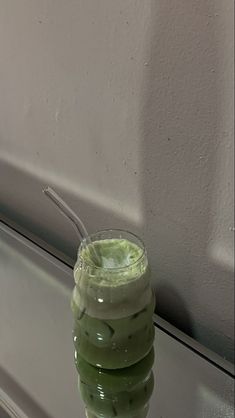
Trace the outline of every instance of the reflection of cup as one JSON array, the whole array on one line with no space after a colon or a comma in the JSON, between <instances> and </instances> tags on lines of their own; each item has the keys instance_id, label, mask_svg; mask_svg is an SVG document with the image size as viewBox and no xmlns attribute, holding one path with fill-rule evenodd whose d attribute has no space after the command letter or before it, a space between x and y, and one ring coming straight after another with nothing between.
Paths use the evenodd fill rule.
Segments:
<instances>
[{"instance_id":1,"label":"reflection of cup","mask_svg":"<svg viewBox=\"0 0 235 418\"><path fill-rule=\"evenodd\" d=\"M75 285L71 304L75 319L74 334L74 342L77 353L90 364L109 369L115 369L129 366L141 360L151 349L154 337L154 328L152 320L152 316L154 309L154 297L151 289L146 252L144 245L139 238L128 232L117 230L106 230L93 235L83 240L79 248L78 259L74 269ZM92 254L98 255L99 265L95 263Z\"/></svg>"},{"instance_id":2,"label":"reflection of cup","mask_svg":"<svg viewBox=\"0 0 235 418\"><path fill-rule=\"evenodd\" d=\"M100 369L93 366L85 361L75 352L75 361L77 369L79 373L79 385L81 396L85 404L87 417L90 418L110 418L114 417L121 418L144 418L147 416L149 400L153 390L154 382L153 373L151 369L154 361L154 352L153 348L146 357L134 365L124 369L114 370Z\"/></svg>"}]
</instances>

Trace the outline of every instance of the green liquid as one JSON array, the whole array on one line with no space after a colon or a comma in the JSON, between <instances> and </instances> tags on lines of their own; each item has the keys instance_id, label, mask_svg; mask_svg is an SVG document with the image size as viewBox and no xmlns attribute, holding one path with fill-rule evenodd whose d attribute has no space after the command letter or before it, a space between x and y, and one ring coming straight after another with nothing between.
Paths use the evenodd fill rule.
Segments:
<instances>
[{"instance_id":1,"label":"green liquid","mask_svg":"<svg viewBox=\"0 0 235 418\"><path fill-rule=\"evenodd\" d=\"M81 258L90 267L85 269L75 269L75 279L76 285L73 295L71 304L75 320L73 337L76 350L87 362L95 366L110 369L115 369L129 366L141 360L151 349L154 337L154 328L152 320L155 301L150 287L149 276L145 259L140 261L143 250L135 244L123 239L113 239L94 242L95 249L98 254L102 264L101 268L96 268L92 261L89 245L81 254Z\"/></svg>"},{"instance_id":2,"label":"green liquid","mask_svg":"<svg viewBox=\"0 0 235 418\"><path fill-rule=\"evenodd\" d=\"M76 353L75 361L80 377L80 381L79 385L82 398L90 415L94 414L95 417L118 417L123 418L142 417L146 417L148 409L148 402L152 393L154 384L153 375L151 369L154 359L153 348L146 357L138 363L125 369L113 371L98 369L88 364L80 357Z\"/></svg>"}]
</instances>

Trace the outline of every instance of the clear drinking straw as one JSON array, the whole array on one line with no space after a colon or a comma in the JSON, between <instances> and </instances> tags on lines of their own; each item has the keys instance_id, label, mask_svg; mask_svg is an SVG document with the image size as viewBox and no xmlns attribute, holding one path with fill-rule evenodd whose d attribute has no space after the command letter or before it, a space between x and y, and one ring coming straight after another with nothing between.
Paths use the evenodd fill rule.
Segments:
<instances>
[{"instance_id":1,"label":"clear drinking straw","mask_svg":"<svg viewBox=\"0 0 235 418\"><path fill-rule=\"evenodd\" d=\"M96 265L100 266L100 259L90 238L86 228L82 221L77 215L67 204L51 187L47 186L44 190L43 188L43 193L55 204L60 211L72 224L76 231L78 235L80 240L82 240L86 239L90 253L91 253L92 258Z\"/></svg>"}]
</instances>

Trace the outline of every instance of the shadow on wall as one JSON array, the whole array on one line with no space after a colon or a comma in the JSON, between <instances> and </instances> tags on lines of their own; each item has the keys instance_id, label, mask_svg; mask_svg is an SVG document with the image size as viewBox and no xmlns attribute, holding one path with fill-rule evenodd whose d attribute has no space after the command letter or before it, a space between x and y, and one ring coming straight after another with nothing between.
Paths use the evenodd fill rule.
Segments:
<instances>
[{"instance_id":1,"label":"shadow on wall","mask_svg":"<svg viewBox=\"0 0 235 418\"><path fill-rule=\"evenodd\" d=\"M233 355L233 287L233 275L223 267L213 263L207 253L211 230L212 197L216 166L216 150L218 142L218 126L222 111L219 91L220 83L217 72L219 65L217 35L213 0L181 0L180 5L174 0L156 2L152 0L151 15L145 46L150 56L144 67L142 91L139 101L139 135L142 139L140 154L142 161L142 194L144 225L140 227L111 210L81 198L77 189L74 193L66 187L50 182L81 217L92 231L105 228L120 228L132 230L143 237L148 249L157 299L157 313L207 346L230 359ZM3 161L0 165L0 179L8 178L1 186L1 212L75 260L78 241L72 228L47 200L42 198L41 188L46 185L41 177ZM40 220L38 207L44 215Z\"/></svg>"},{"instance_id":2,"label":"shadow on wall","mask_svg":"<svg viewBox=\"0 0 235 418\"><path fill-rule=\"evenodd\" d=\"M100 229L109 228L120 228L134 231L139 234L134 224L130 226L130 222L111 211L109 208L99 207L96 203L88 202L70 190L47 180L43 179L34 172L29 172L10 163L0 159L0 179L8 179L5 181L1 182L0 205L0 219L7 219L12 220L27 231L29 231L63 254L70 260L69 264L73 264L77 256L78 238L73 228L66 218L43 196L42 191L43 187L49 185L55 189L81 217L86 225L89 225L89 231L93 232L97 230L97 223ZM42 217L38 216L39 211L39 207ZM9 191L9 183L12 187ZM55 227L57 225L57 232Z\"/></svg>"},{"instance_id":3,"label":"shadow on wall","mask_svg":"<svg viewBox=\"0 0 235 418\"><path fill-rule=\"evenodd\" d=\"M176 290L174 287L169 284L160 284L162 283L156 285L156 301L157 313L162 313L161 316L167 321L174 324L176 327L188 335L193 337L193 324L192 320L191 315L185 304L184 300Z\"/></svg>"},{"instance_id":4,"label":"shadow on wall","mask_svg":"<svg viewBox=\"0 0 235 418\"><path fill-rule=\"evenodd\" d=\"M149 62L146 63L140 108L140 126L142 141L142 171L143 175L142 196L144 206L145 230L145 239L149 250L155 285L158 314L204 344L231 360L233 351L232 278L230 273L212 263L207 254L208 241L211 233L211 199L216 166L215 157L218 138L216 132L220 118L220 98L217 86L218 50L214 20L215 16L214 4L208 0L198 2L183 0L180 5L173 0L157 2L152 1L151 20L147 39L151 52ZM224 307L226 303L230 318L227 322L224 318ZM202 323L207 332L200 333ZM231 336L223 338L223 333Z\"/></svg>"}]
</instances>

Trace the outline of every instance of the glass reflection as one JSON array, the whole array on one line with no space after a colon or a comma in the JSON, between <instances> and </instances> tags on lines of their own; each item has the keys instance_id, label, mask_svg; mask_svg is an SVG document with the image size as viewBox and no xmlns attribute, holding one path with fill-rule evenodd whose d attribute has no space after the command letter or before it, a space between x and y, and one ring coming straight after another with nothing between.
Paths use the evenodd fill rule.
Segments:
<instances>
[{"instance_id":1,"label":"glass reflection","mask_svg":"<svg viewBox=\"0 0 235 418\"><path fill-rule=\"evenodd\" d=\"M149 405L149 401L153 391L154 385L154 378L152 368L154 361L154 349L152 348L150 352L146 357L136 364L126 368L115 370L111 370L98 368L88 363L75 352L75 362L78 373L79 373L78 384L80 395L85 405L86 414L86 418L146 418L148 413Z\"/></svg>"}]
</instances>

